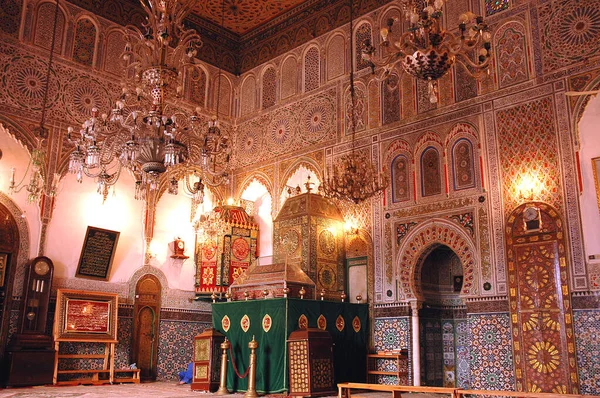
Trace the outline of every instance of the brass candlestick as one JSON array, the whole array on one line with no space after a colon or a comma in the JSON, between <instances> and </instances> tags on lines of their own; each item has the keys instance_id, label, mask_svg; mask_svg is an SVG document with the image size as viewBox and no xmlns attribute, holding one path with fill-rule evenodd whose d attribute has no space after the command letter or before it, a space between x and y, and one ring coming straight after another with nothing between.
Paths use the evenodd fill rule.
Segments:
<instances>
[{"instance_id":1,"label":"brass candlestick","mask_svg":"<svg viewBox=\"0 0 600 398\"><path fill-rule=\"evenodd\" d=\"M258 343L255 339L253 334L252 342L251 340L248 344L250 351L250 366L248 378L248 386L247 391L244 395L244 398L254 398L258 397L255 387L256 367L256 348L258 348Z\"/></svg>"},{"instance_id":2,"label":"brass candlestick","mask_svg":"<svg viewBox=\"0 0 600 398\"><path fill-rule=\"evenodd\" d=\"M227 389L227 351L231 345L229 341L225 338L224 342L219 345L222 350L221 361L221 366L220 383L219 388L216 393L216 395L227 395L230 393Z\"/></svg>"},{"instance_id":3,"label":"brass candlestick","mask_svg":"<svg viewBox=\"0 0 600 398\"><path fill-rule=\"evenodd\" d=\"M299 292L301 300L302 299L303 299L306 292L306 291L303 286L302 286Z\"/></svg>"}]
</instances>

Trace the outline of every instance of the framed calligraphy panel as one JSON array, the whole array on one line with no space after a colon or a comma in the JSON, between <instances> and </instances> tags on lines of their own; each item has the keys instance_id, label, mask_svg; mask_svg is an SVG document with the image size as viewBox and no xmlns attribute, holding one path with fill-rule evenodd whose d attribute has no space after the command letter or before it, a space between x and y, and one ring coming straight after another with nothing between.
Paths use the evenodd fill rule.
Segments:
<instances>
[{"instance_id":1,"label":"framed calligraphy panel","mask_svg":"<svg viewBox=\"0 0 600 398\"><path fill-rule=\"evenodd\" d=\"M114 231L88 226L77 270L75 276L85 278L108 281L111 267L120 233L121 232Z\"/></svg>"},{"instance_id":2,"label":"framed calligraphy panel","mask_svg":"<svg viewBox=\"0 0 600 398\"><path fill-rule=\"evenodd\" d=\"M55 341L82 341L95 342L99 341L116 342L117 338L118 294L99 292L58 289L54 326L53 332Z\"/></svg>"}]
</instances>

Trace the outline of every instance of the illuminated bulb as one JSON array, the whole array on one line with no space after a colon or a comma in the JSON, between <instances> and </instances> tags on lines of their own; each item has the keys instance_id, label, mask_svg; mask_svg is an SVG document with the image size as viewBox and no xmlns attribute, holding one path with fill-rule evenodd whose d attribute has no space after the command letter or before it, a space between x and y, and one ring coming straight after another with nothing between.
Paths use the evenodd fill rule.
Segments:
<instances>
[{"instance_id":1,"label":"illuminated bulb","mask_svg":"<svg viewBox=\"0 0 600 398\"><path fill-rule=\"evenodd\" d=\"M388 33L389 35L389 30L386 28L382 28L380 31L381 37L383 41L387 41Z\"/></svg>"},{"instance_id":2,"label":"illuminated bulb","mask_svg":"<svg viewBox=\"0 0 600 398\"><path fill-rule=\"evenodd\" d=\"M459 22L461 23L465 23L465 24L469 22L469 18L467 14L465 13L464 13L459 16Z\"/></svg>"},{"instance_id":3,"label":"illuminated bulb","mask_svg":"<svg viewBox=\"0 0 600 398\"><path fill-rule=\"evenodd\" d=\"M428 6L423 10L426 12L430 15L431 15L435 12L435 8L434 10L433 6L430 5Z\"/></svg>"},{"instance_id":4,"label":"illuminated bulb","mask_svg":"<svg viewBox=\"0 0 600 398\"><path fill-rule=\"evenodd\" d=\"M435 0L434 5L435 9L439 11L443 6L443 0Z\"/></svg>"},{"instance_id":5,"label":"illuminated bulb","mask_svg":"<svg viewBox=\"0 0 600 398\"><path fill-rule=\"evenodd\" d=\"M487 56L487 52L488 53L486 49L485 48L482 48L479 50L479 54L482 56Z\"/></svg>"},{"instance_id":6,"label":"illuminated bulb","mask_svg":"<svg viewBox=\"0 0 600 398\"><path fill-rule=\"evenodd\" d=\"M491 39L491 33L486 31L482 35L483 40L487 42L489 42Z\"/></svg>"}]
</instances>

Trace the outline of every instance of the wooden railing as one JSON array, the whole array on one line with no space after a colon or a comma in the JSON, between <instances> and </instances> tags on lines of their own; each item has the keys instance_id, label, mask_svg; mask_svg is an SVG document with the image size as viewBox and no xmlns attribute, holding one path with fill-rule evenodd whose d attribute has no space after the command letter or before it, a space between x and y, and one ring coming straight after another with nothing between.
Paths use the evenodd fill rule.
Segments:
<instances>
[{"instance_id":1,"label":"wooden railing","mask_svg":"<svg viewBox=\"0 0 600 398\"><path fill-rule=\"evenodd\" d=\"M441 394L448 395L453 398L500 397L540 398L598 398L598 396L591 395L571 394L545 393L523 392L488 390L466 390L453 388L441 387L409 386L376 384L346 382L348 383L338 383L338 398L351 398L351 390L362 390L392 392L393 398L401 398L402 393L422 393Z\"/></svg>"}]
</instances>

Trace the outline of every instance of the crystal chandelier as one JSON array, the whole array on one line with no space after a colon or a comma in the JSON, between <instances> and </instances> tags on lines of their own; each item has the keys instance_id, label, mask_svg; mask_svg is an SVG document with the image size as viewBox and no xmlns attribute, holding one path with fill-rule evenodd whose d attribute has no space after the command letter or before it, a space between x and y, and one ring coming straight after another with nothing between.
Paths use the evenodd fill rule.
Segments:
<instances>
[{"instance_id":1,"label":"crystal chandelier","mask_svg":"<svg viewBox=\"0 0 600 398\"><path fill-rule=\"evenodd\" d=\"M380 194L388 186L388 180L384 173L379 173L366 155L356 152L355 147L355 132L357 120L357 115L355 109L356 102L353 66L351 66L350 77L350 90L351 106L350 125L352 137L352 148L351 153L341 156L333 167L325 173L324 179L324 183L320 189L323 193L327 197L350 201L357 204ZM353 1L351 0L350 13L350 59L353 59Z\"/></svg>"},{"instance_id":2,"label":"crystal chandelier","mask_svg":"<svg viewBox=\"0 0 600 398\"><path fill-rule=\"evenodd\" d=\"M438 95L437 81L446 74L455 63L461 64L469 74L477 79L482 79L487 75L491 54L491 34L487 25L482 17L469 12L459 15L458 35L442 28L443 0L400 0L408 25L407 31L401 34L401 27L392 29L397 19L389 18L386 26L380 30L381 37L382 57L376 60L374 56L376 50L367 40L362 45L363 58L371 63L373 67L382 67L381 78L387 78L394 68L401 64L403 70L412 76L428 82L430 101L436 104Z\"/></svg>"},{"instance_id":3,"label":"crystal chandelier","mask_svg":"<svg viewBox=\"0 0 600 398\"><path fill-rule=\"evenodd\" d=\"M77 175L77 179L80 183L84 175L95 179L98 185L98 192L106 199L110 187L117 182L123 167L130 171L135 179L135 198L144 200L148 191L158 190L162 174L170 172L177 166L192 168L194 173L200 174L203 182L210 186L217 186L228 181L231 146L229 138L221 133L217 118L209 122L206 128L198 106L193 113L185 109L181 101L186 74L199 67L193 60L202 44L200 36L193 29L184 29L183 20L191 10L194 0L139 0L147 15L144 31L128 25L128 40L122 58L126 68L122 83L122 92L110 114L101 114L94 107L91 117L84 122L77 135L70 127L67 136L76 149L70 154L69 171ZM176 173L171 178L178 178L186 174Z\"/></svg>"},{"instance_id":4,"label":"crystal chandelier","mask_svg":"<svg viewBox=\"0 0 600 398\"><path fill-rule=\"evenodd\" d=\"M56 195L61 174L55 173L50 184L49 183L46 167L46 150L43 143L48 136L48 130L45 126L49 85L50 81L57 30L57 21L60 1L56 0L53 27L51 43L43 95L40 124L34 131L35 136L39 137L38 144L32 151L27 168L20 182L16 184L16 168L11 167L11 176L9 182L9 194L19 193L24 187L28 193L27 198L27 203L37 203L42 194L52 197ZM31 174L27 183L25 181L31 168Z\"/></svg>"}]
</instances>

